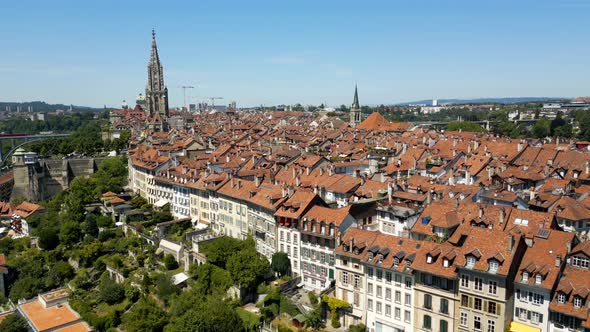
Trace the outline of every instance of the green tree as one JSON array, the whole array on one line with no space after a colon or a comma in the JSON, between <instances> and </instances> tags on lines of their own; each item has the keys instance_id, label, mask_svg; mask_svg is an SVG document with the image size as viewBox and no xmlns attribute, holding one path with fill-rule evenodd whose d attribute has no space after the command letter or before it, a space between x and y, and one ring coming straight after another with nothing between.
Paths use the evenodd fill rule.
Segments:
<instances>
[{"instance_id":1,"label":"green tree","mask_svg":"<svg viewBox=\"0 0 590 332\"><path fill-rule=\"evenodd\" d=\"M460 131L458 130L469 132L484 132L485 130L481 126L474 122L468 121L453 121L448 124L447 129L449 131Z\"/></svg>"},{"instance_id":2,"label":"green tree","mask_svg":"<svg viewBox=\"0 0 590 332\"><path fill-rule=\"evenodd\" d=\"M228 289L232 286L232 280L229 272L207 262L207 263L200 265L194 264L189 267L189 273L196 281L193 287L201 294L205 294L209 295L214 294L225 294Z\"/></svg>"},{"instance_id":3,"label":"green tree","mask_svg":"<svg viewBox=\"0 0 590 332\"><path fill-rule=\"evenodd\" d=\"M20 316L16 314L11 314L0 322L0 331L7 332L28 332L28 325L25 319Z\"/></svg>"},{"instance_id":4,"label":"green tree","mask_svg":"<svg viewBox=\"0 0 590 332\"><path fill-rule=\"evenodd\" d=\"M165 266L167 270L173 270L179 267L178 263L175 259L171 254L166 254L164 257L163 261Z\"/></svg>"},{"instance_id":5,"label":"green tree","mask_svg":"<svg viewBox=\"0 0 590 332\"><path fill-rule=\"evenodd\" d=\"M101 300L110 305L118 303L125 298L125 291L123 286L117 283L113 280L107 276L101 280L99 287L99 295Z\"/></svg>"},{"instance_id":6,"label":"green tree","mask_svg":"<svg viewBox=\"0 0 590 332\"><path fill-rule=\"evenodd\" d=\"M313 308L313 309L309 311L305 314L306 320L305 325L313 329L318 329L322 327L321 309L319 305L318 305Z\"/></svg>"},{"instance_id":7,"label":"green tree","mask_svg":"<svg viewBox=\"0 0 590 332\"><path fill-rule=\"evenodd\" d=\"M63 261L59 261L51 266L50 267L46 279L45 283L47 288L50 289L56 288L64 285L64 283L74 277L75 272L71 265Z\"/></svg>"},{"instance_id":8,"label":"green tree","mask_svg":"<svg viewBox=\"0 0 590 332\"><path fill-rule=\"evenodd\" d=\"M281 277L288 274L291 266L289 258L287 254L283 252L275 252L272 257L271 264L271 269Z\"/></svg>"},{"instance_id":9,"label":"green tree","mask_svg":"<svg viewBox=\"0 0 590 332\"><path fill-rule=\"evenodd\" d=\"M204 306L198 309L192 309L182 315L172 324L166 327L167 332L179 331L188 332L194 331L197 332L205 331L216 332L240 332L245 331L244 323L234 309L222 301L218 298L210 298Z\"/></svg>"},{"instance_id":10,"label":"green tree","mask_svg":"<svg viewBox=\"0 0 590 332\"><path fill-rule=\"evenodd\" d=\"M356 325L351 325L349 328L349 332L365 332L367 331L367 327L364 324L360 323Z\"/></svg>"},{"instance_id":11,"label":"green tree","mask_svg":"<svg viewBox=\"0 0 590 332\"><path fill-rule=\"evenodd\" d=\"M175 295L180 294L180 289L172 283L171 277L168 275L163 273L158 275L155 279L156 293L160 299L162 299L165 303L169 303L170 299Z\"/></svg>"},{"instance_id":12,"label":"green tree","mask_svg":"<svg viewBox=\"0 0 590 332\"><path fill-rule=\"evenodd\" d=\"M66 221L61 225L59 234L59 238L60 242L69 247L71 247L79 242L82 236L82 232L78 223L73 221Z\"/></svg>"},{"instance_id":13,"label":"green tree","mask_svg":"<svg viewBox=\"0 0 590 332\"><path fill-rule=\"evenodd\" d=\"M234 283L248 290L255 290L257 285L265 274L268 272L270 267L266 258L262 257L252 248L248 248L233 254L228 260L227 265L227 269L232 277Z\"/></svg>"},{"instance_id":14,"label":"green tree","mask_svg":"<svg viewBox=\"0 0 590 332\"><path fill-rule=\"evenodd\" d=\"M52 250L59 245L59 230L57 227L49 226L45 226L37 231L38 237L38 243L41 248L47 250Z\"/></svg>"},{"instance_id":15,"label":"green tree","mask_svg":"<svg viewBox=\"0 0 590 332\"><path fill-rule=\"evenodd\" d=\"M543 117L543 118L539 119L533 126L531 130L533 136L537 138L542 138L550 136L551 132L551 123L547 118Z\"/></svg>"},{"instance_id":16,"label":"green tree","mask_svg":"<svg viewBox=\"0 0 590 332\"><path fill-rule=\"evenodd\" d=\"M551 136L555 136L557 128L566 125L566 121L563 119L562 114L561 112L558 112L555 119L552 120L550 124L550 134Z\"/></svg>"},{"instance_id":17,"label":"green tree","mask_svg":"<svg viewBox=\"0 0 590 332\"><path fill-rule=\"evenodd\" d=\"M122 317L122 326L126 331L149 332L157 332L162 331L168 322L168 317L165 311L160 308L158 304L146 297L142 297L139 301L126 312Z\"/></svg>"}]
</instances>

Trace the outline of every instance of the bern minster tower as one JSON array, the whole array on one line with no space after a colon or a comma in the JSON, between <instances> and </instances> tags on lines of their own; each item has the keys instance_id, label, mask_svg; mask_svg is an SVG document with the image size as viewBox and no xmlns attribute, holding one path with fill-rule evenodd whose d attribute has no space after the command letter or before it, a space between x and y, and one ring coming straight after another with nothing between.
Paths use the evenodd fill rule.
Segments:
<instances>
[{"instance_id":1,"label":"bern minster tower","mask_svg":"<svg viewBox=\"0 0 590 332\"><path fill-rule=\"evenodd\" d=\"M167 131L167 121L169 116L168 97L168 90L164 83L164 79L163 68L159 58L158 53L155 36L155 31L152 29L152 43L150 60L148 66L148 78L145 95L146 101L147 120L149 127L152 131Z\"/></svg>"},{"instance_id":2,"label":"bern minster tower","mask_svg":"<svg viewBox=\"0 0 590 332\"><path fill-rule=\"evenodd\" d=\"M358 126L361 122L361 111L359 102L358 97L358 91L356 85L355 86L355 90L353 102L351 106L350 115L350 124L353 128L354 127Z\"/></svg>"}]
</instances>

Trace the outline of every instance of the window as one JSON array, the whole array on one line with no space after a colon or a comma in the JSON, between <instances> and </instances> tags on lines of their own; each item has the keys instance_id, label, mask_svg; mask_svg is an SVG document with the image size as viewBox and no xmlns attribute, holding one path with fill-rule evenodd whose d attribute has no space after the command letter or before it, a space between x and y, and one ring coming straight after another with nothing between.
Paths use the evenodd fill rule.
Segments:
<instances>
[{"instance_id":1,"label":"window","mask_svg":"<svg viewBox=\"0 0 590 332\"><path fill-rule=\"evenodd\" d=\"M368 266L367 273L369 278L373 278L373 268L369 267Z\"/></svg>"},{"instance_id":2,"label":"window","mask_svg":"<svg viewBox=\"0 0 590 332\"><path fill-rule=\"evenodd\" d=\"M359 306L360 300L360 294L357 292L355 292L354 295L354 306L357 307ZM346 292L345 290L344 292Z\"/></svg>"},{"instance_id":3,"label":"window","mask_svg":"<svg viewBox=\"0 0 590 332\"><path fill-rule=\"evenodd\" d=\"M377 297L381 298L382 296L382 286L377 286L376 288L377 292L376 293Z\"/></svg>"},{"instance_id":4,"label":"window","mask_svg":"<svg viewBox=\"0 0 590 332\"><path fill-rule=\"evenodd\" d=\"M411 315L410 311L406 310L405 309L404 316L404 320L407 324L408 323L411 321Z\"/></svg>"},{"instance_id":5,"label":"window","mask_svg":"<svg viewBox=\"0 0 590 332\"><path fill-rule=\"evenodd\" d=\"M369 294L373 294L373 285L372 283L368 283L367 292Z\"/></svg>"},{"instance_id":6,"label":"window","mask_svg":"<svg viewBox=\"0 0 590 332\"><path fill-rule=\"evenodd\" d=\"M361 281L360 280L360 276L356 274L354 276L354 286L355 288L359 288L360 286ZM323 269L325 269L324 267Z\"/></svg>"},{"instance_id":7,"label":"window","mask_svg":"<svg viewBox=\"0 0 590 332\"><path fill-rule=\"evenodd\" d=\"M495 281L489 281L488 283L489 289L489 293L492 294L496 294L497 292L497 282Z\"/></svg>"},{"instance_id":8,"label":"window","mask_svg":"<svg viewBox=\"0 0 590 332\"><path fill-rule=\"evenodd\" d=\"M574 307L579 308L582 306L582 299L580 297L576 296L574 298Z\"/></svg>"},{"instance_id":9,"label":"window","mask_svg":"<svg viewBox=\"0 0 590 332\"><path fill-rule=\"evenodd\" d=\"M493 314L497 314L497 304L495 302L491 301L489 301L488 304L488 313Z\"/></svg>"},{"instance_id":10,"label":"window","mask_svg":"<svg viewBox=\"0 0 590 332\"><path fill-rule=\"evenodd\" d=\"M466 266L470 268L472 268L475 264L476 260L474 256L468 256L467 259Z\"/></svg>"},{"instance_id":11,"label":"window","mask_svg":"<svg viewBox=\"0 0 590 332\"><path fill-rule=\"evenodd\" d=\"M441 299L440 304L440 312L444 314L448 314L448 300L446 299Z\"/></svg>"},{"instance_id":12,"label":"window","mask_svg":"<svg viewBox=\"0 0 590 332\"><path fill-rule=\"evenodd\" d=\"M475 316L474 319L474 330L481 330L481 317Z\"/></svg>"},{"instance_id":13,"label":"window","mask_svg":"<svg viewBox=\"0 0 590 332\"><path fill-rule=\"evenodd\" d=\"M542 320L541 315L537 312L535 312L531 311L531 321L535 323L539 323L543 321Z\"/></svg>"},{"instance_id":14,"label":"window","mask_svg":"<svg viewBox=\"0 0 590 332\"><path fill-rule=\"evenodd\" d=\"M378 301L377 302L376 309L377 313L381 314L382 312L382 303Z\"/></svg>"},{"instance_id":15,"label":"window","mask_svg":"<svg viewBox=\"0 0 590 332\"><path fill-rule=\"evenodd\" d=\"M495 321L493 320L488 320L488 326L487 331L490 332L495 332Z\"/></svg>"},{"instance_id":16,"label":"window","mask_svg":"<svg viewBox=\"0 0 590 332\"><path fill-rule=\"evenodd\" d=\"M401 309L396 307L395 310L395 319L400 320L401 318Z\"/></svg>"},{"instance_id":17,"label":"window","mask_svg":"<svg viewBox=\"0 0 590 332\"><path fill-rule=\"evenodd\" d=\"M397 274L395 276L395 280L396 284L401 284L401 276Z\"/></svg>"},{"instance_id":18,"label":"window","mask_svg":"<svg viewBox=\"0 0 590 332\"><path fill-rule=\"evenodd\" d=\"M538 285L542 283L542 276L539 274L537 274L535 278L535 283L538 284Z\"/></svg>"},{"instance_id":19,"label":"window","mask_svg":"<svg viewBox=\"0 0 590 332\"><path fill-rule=\"evenodd\" d=\"M448 322L445 320L440 320L439 327L439 332L448 332Z\"/></svg>"},{"instance_id":20,"label":"window","mask_svg":"<svg viewBox=\"0 0 590 332\"><path fill-rule=\"evenodd\" d=\"M396 291L395 294L395 302L397 303L401 303L401 293L400 291Z\"/></svg>"},{"instance_id":21,"label":"window","mask_svg":"<svg viewBox=\"0 0 590 332\"><path fill-rule=\"evenodd\" d=\"M461 286L464 287L469 287L469 277L470 276L463 274L461 276Z\"/></svg>"},{"instance_id":22,"label":"window","mask_svg":"<svg viewBox=\"0 0 590 332\"><path fill-rule=\"evenodd\" d=\"M373 301L374 300L370 299L368 301L367 309L371 311L373 310Z\"/></svg>"},{"instance_id":23,"label":"window","mask_svg":"<svg viewBox=\"0 0 590 332\"><path fill-rule=\"evenodd\" d=\"M411 278L407 277L405 279L405 287L409 289L409 287L410 289L412 285L412 281Z\"/></svg>"},{"instance_id":24,"label":"window","mask_svg":"<svg viewBox=\"0 0 590 332\"><path fill-rule=\"evenodd\" d=\"M462 295L461 298L461 306L465 307L469 307L469 297L466 295Z\"/></svg>"},{"instance_id":25,"label":"window","mask_svg":"<svg viewBox=\"0 0 590 332\"><path fill-rule=\"evenodd\" d=\"M381 280L383 276L383 271L381 269L377 269L376 271L376 275L377 279Z\"/></svg>"},{"instance_id":26,"label":"window","mask_svg":"<svg viewBox=\"0 0 590 332\"><path fill-rule=\"evenodd\" d=\"M426 329L431 329L431 317L428 315L424 315L423 322L423 328Z\"/></svg>"},{"instance_id":27,"label":"window","mask_svg":"<svg viewBox=\"0 0 590 332\"><path fill-rule=\"evenodd\" d=\"M566 299L566 298L565 294L560 292L559 294L558 292L558 298L557 296L558 302L558 303L562 303L561 304L565 303Z\"/></svg>"},{"instance_id":28,"label":"window","mask_svg":"<svg viewBox=\"0 0 590 332\"><path fill-rule=\"evenodd\" d=\"M544 296L543 295L534 293L533 296L533 303L539 305L543 304L544 300Z\"/></svg>"},{"instance_id":29,"label":"window","mask_svg":"<svg viewBox=\"0 0 590 332\"><path fill-rule=\"evenodd\" d=\"M432 309L432 296L428 294L425 294L424 297L424 308L428 309Z\"/></svg>"},{"instance_id":30,"label":"window","mask_svg":"<svg viewBox=\"0 0 590 332\"><path fill-rule=\"evenodd\" d=\"M411 294L407 294L406 292L405 297L405 305L407 306L411 306Z\"/></svg>"},{"instance_id":31,"label":"window","mask_svg":"<svg viewBox=\"0 0 590 332\"><path fill-rule=\"evenodd\" d=\"M385 315L389 317L391 316L391 305L387 304L385 307Z\"/></svg>"},{"instance_id":32,"label":"window","mask_svg":"<svg viewBox=\"0 0 590 332\"><path fill-rule=\"evenodd\" d=\"M590 261L588 258L584 257L577 256L573 256L572 259L572 265L579 267L585 268L589 268L590 266Z\"/></svg>"},{"instance_id":33,"label":"window","mask_svg":"<svg viewBox=\"0 0 590 332\"><path fill-rule=\"evenodd\" d=\"M498 261L492 260L489 263L489 272L494 273L496 273L498 271L499 265Z\"/></svg>"},{"instance_id":34,"label":"window","mask_svg":"<svg viewBox=\"0 0 590 332\"><path fill-rule=\"evenodd\" d=\"M342 274L342 281L344 285L347 285L348 283L348 273L347 271L343 271Z\"/></svg>"},{"instance_id":35,"label":"window","mask_svg":"<svg viewBox=\"0 0 590 332\"><path fill-rule=\"evenodd\" d=\"M463 312L461 312L460 315L460 325L463 326L467 326L468 316L467 318L467 313Z\"/></svg>"},{"instance_id":36,"label":"window","mask_svg":"<svg viewBox=\"0 0 590 332\"><path fill-rule=\"evenodd\" d=\"M522 282L527 282L528 280L528 274L527 272L523 272L522 277Z\"/></svg>"},{"instance_id":37,"label":"window","mask_svg":"<svg viewBox=\"0 0 590 332\"><path fill-rule=\"evenodd\" d=\"M391 299L391 288L386 288L385 297L386 299L390 301Z\"/></svg>"},{"instance_id":38,"label":"window","mask_svg":"<svg viewBox=\"0 0 590 332\"><path fill-rule=\"evenodd\" d=\"M385 273L386 281L386 282L391 283L392 279L392 274L391 272L387 272Z\"/></svg>"},{"instance_id":39,"label":"window","mask_svg":"<svg viewBox=\"0 0 590 332\"><path fill-rule=\"evenodd\" d=\"M482 299L480 298L475 298L474 301L474 309L478 310L482 310Z\"/></svg>"},{"instance_id":40,"label":"window","mask_svg":"<svg viewBox=\"0 0 590 332\"><path fill-rule=\"evenodd\" d=\"M475 290L482 291L483 287L483 279L481 278L475 277L474 280L474 286Z\"/></svg>"}]
</instances>

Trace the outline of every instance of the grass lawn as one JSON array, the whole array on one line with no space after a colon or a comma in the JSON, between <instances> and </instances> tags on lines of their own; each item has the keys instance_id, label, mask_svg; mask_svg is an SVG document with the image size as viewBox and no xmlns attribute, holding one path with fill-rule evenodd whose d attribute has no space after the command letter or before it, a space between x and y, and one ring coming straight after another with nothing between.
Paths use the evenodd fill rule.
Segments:
<instances>
[{"instance_id":1,"label":"grass lawn","mask_svg":"<svg viewBox=\"0 0 590 332\"><path fill-rule=\"evenodd\" d=\"M260 322L260 316L246 310L238 306L235 310L248 327L252 327L257 326Z\"/></svg>"}]
</instances>

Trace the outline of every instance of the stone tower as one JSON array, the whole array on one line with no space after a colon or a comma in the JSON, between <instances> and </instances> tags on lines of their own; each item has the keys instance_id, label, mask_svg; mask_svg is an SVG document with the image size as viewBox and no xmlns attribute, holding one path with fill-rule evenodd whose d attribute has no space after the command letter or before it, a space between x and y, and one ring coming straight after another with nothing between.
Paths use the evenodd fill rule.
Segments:
<instances>
[{"instance_id":1,"label":"stone tower","mask_svg":"<svg viewBox=\"0 0 590 332\"><path fill-rule=\"evenodd\" d=\"M353 128L354 127L358 126L361 122L361 111L358 98L358 92L356 84L355 86L355 90L353 102L351 106L350 115L350 124Z\"/></svg>"},{"instance_id":2,"label":"stone tower","mask_svg":"<svg viewBox=\"0 0 590 332\"><path fill-rule=\"evenodd\" d=\"M164 78L163 67L160 61L157 48L154 29L152 31L152 40L150 60L148 66L148 78L146 87L145 98L148 122L156 119L157 122L166 123L169 117L168 94L168 90L164 83ZM164 128L157 128L161 130L167 130Z\"/></svg>"},{"instance_id":3,"label":"stone tower","mask_svg":"<svg viewBox=\"0 0 590 332\"><path fill-rule=\"evenodd\" d=\"M39 165L37 158L37 154L33 152L25 152L21 147L14 152L12 156L12 160L14 176L14 184L10 199L18 199L23 198L30 201L40 201L44 199L43 181L44 173L43 169Z\"/></svg>"}]
</instances>

